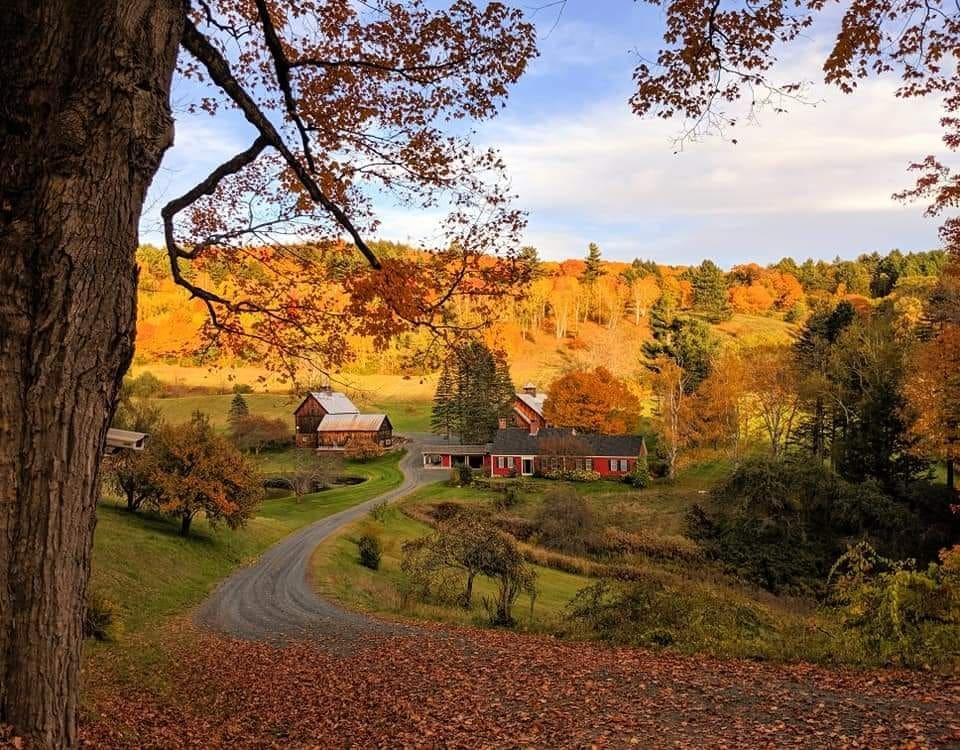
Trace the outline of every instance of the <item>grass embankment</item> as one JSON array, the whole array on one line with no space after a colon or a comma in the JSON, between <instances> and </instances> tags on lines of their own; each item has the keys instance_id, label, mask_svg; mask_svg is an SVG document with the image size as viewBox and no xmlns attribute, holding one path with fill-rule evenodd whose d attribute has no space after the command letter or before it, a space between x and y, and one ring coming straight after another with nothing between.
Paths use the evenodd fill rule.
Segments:
<instances>
[{"instance_id":1,"label":"grass embankment","mask_svg":"<svg viewBox=\"0 0 960 750\"><path fill-rule=\"evenodd\" d=\"M348 463L344 473L367 478L363 483L343 486L306 496L298 501L292 497L265 501L256 515L243 528L233 531L223 526L213 529L202 517L195 520L188 538L178 536L178 524L170 519L150 513L132 513L108 500L101 502L98 512L98 524L95 532L91 589L118 605L122 611L124 631L128 637L153 629L170 617L183 613L199 603L219 581L239 566L252 562L265 549L286 535L307 524L372 498L399 485L403 478L398 466L400 454L392 454L364 464ZM122 638L118 644L107 644L107 648L124 647Z\"/></svg>"},{"instance_id":2,"label":"grass embankment","mask_svg":"<svg viewBox=\"0 0 960 750\"><path fill-rule=\"evenodd\" d=\"M629 566L632 572L666 593L672 624L663 628L672 647L682 651L762 658L828 660L830 656L820 621L811 602L773 595L739 583L689 551L696 546L682 535L684 514L723 468L706 464L686 473L675 483L637 491L619 483L601 482L576 487L605 524L650 539L650 552L603 560L559 554L533 544L521 544L533 558L545 563L537 566L539 593L531 616L525 597L518 601L515 612L520 629L555 633L570 637L592 637L566 620L568 603L579 591L598 580L590 575L609 567L606 563ZM486 489L449 487L440 482L422 488L399 505L390 508L377 519L370 517L355 522L323 543L314 554L312 566L318 591L354 609L407 618L483 626L488 622L480 600L494 591L490 581L478 578L476 603L472 611L406 600L402 593L402 545L431 531L429 527L402 512L407 505L413 515L441 501L492 506L493 493ZM528 481L520 503L505 514L530 520L536 517L550 481ZM372 571L359 565L357 546L359 535L372 530L384 543L380 570Z\"/></svg>"}]
</instances>

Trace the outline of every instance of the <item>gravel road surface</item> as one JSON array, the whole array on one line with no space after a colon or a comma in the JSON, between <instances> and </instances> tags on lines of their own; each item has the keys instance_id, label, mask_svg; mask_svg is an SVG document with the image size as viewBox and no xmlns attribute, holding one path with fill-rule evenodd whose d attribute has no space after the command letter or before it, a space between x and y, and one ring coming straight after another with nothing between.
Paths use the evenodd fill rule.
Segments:
<instances>
[{"instance_id":1,"label":"gravel road surface","mask_svg":"<svg viewBox=\"0 0 960 750\"><path fill-rule=\"evenodd\" d=\"M399 487L305 527L285 538L264 553L256 563L237 571L221 583L196 613L195 621L203 627L243 639L276 642L306 639L328 641L333 645L348 647L352 642L374 635L397 635L409 631L407 627L378 620L359 613L348 611L319 596L309 582L309 563L312 553L321 542L343 526L363 515L378 503L397 501L422 484L442 478L442 473L422 469L420 445L431 437L423 434L408 435L407 454L399 464L405 478Z\"/></svg>"}]
</instances>

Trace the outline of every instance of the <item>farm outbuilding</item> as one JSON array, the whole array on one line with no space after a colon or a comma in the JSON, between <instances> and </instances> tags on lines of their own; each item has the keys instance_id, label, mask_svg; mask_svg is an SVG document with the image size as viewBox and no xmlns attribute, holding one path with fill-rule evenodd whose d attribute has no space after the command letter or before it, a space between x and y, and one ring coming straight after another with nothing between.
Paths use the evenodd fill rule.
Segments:
<instances>
[{"instance_id":1,"label":"farm outbuilding","mask_svg":"<svg viewBox=\"0 0 960 750\"><path fill-rule=\"evenodd\" d=\"M330 414L323 417L317 428L316 443L318 450L336 451L343 450L351 440L364 440L372 442L382 447L391 447L393 439L393 428L387 414Z\"/></svg>"},{"instance_id":2,"label":"farm outbuilding","mask_svg":"<svg viewBox=\"0 0 960 750\"><path fill-rule=\"evenodd\" d=\"M322 419L329 415L359 415L359 410L344 393L335 391L328 386L316 391L312 391L307 394L294 412L296 436L296 444L300 447L317 447L317 431Z\"/></svg>"}]
</instances>

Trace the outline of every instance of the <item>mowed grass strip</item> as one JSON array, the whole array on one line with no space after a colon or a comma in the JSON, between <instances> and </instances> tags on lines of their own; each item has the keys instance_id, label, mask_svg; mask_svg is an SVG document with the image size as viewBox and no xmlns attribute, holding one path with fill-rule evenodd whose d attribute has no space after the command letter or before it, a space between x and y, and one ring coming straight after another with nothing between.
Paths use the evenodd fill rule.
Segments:
<instances>
[{"instance_id":1,"label":"mowed grass strip","mask_svg":"<svg viewBox=\"0 0 960 750\"><path fill-rule=\"evenodd\" d=\"M348 463L343 473L367 478L364 482L308 495L298 501L292 497L264 501L256 516L240 529L231 530L224 525L213 528L201 517L195 520L189 538L178 536L178 523L154 513L131 513L109 500L102 501L98 510L98 524L95 532L91 588L119 606L123 612L125 632L134 633L157 625L168 617L182 613L201 602L218 582L239 566L252 562L269 546L300 527L370 499L399 485L403 478L398 465L400 455L395 453L367 463Z\"/></svg>"}]
</instances>

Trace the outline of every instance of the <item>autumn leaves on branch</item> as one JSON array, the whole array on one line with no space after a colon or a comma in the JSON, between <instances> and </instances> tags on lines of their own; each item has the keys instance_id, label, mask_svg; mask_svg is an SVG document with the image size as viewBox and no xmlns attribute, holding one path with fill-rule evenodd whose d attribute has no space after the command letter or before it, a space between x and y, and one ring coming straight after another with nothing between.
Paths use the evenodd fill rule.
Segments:
<instances>
[{"instance_id":1,"label":"autumn leaves on branch","mask_svg":"<svg viewBox=\"0 0 960 750\"><path fill-rule=\"evenodd\" d=\"M287 366L304 359L335 367L348 356L347 336L357 332L383 340L419 325L442 337L453 325L446 307L462 295L481 308L489 298L511 293L525 276L514 255L523 218L510 204L502 164L496 152L475 150L465 136L450 133L451 122L492 118L535 52L534 31L518 11L499 4L457 3L445 10L429 10L424 3L380 0L360 6L346 0L324 3L259 0L246 4L210 0L199 3L187 21L181 44L187 52L180 72L209 86L209 93L192 106L215 114L222 106L239 110L252 128L252 145L212 171L200 184L163 207L166 247L175 281L204 303L209 319L206 331L212 346L243 356L274 354L267 362ZM409 208L439 208L448 211L436 251L378 258L365 238L378 227L370 196L384 192ZM366 262L332 270L328 258L339 251L345 236ZM213 272L226 279L215 287L200 284L198 275Z\"/></svg>"}]
</instances>

